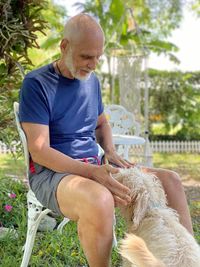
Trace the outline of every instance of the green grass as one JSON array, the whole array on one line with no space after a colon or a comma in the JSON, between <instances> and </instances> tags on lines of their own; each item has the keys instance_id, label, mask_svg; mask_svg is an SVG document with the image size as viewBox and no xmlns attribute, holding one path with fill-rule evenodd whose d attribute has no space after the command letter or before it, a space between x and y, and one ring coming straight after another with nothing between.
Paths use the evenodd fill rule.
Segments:
<instances>
[{"instance_id":1,"label":"green grass","mask_svg":"<svg viewBox=\"0 0 200 267\"><path fill-rule=\"evenodd\" d=\"M154 167L158 167L170 169L178 172L184 181L185 180L191 180L189 179L195 180L200 182L200 155L198 154L178 154L154 153L153 158Z\"/></svg>"},{"instance_id":2,"label":"green grass","mask_svg":"<svg viewBox=\"0 0 200 267\"><path fill-rule=\"evenodd\" d=\"M0 178L6 176L12 175L13 176L17 176L21 178L23 178L25 175L25 171L24 162L22 157L18 158L14 158L10 155L0 154Z\"/></svg>"},{"instance_id":3,"label":"green grass","mask_svg":"<svg viewBox=\"0 0 200 267\"><path fill-rule=\"evenodd\" d=\"M10 156L0 155L0 220L4 226L11 227L12 224L18 232L18 238L13 240L11 235L6 236L6 238L0 240L0 266L5 267L20 266L22 255L22 248L24 244L26 233L27 214L26 209L26 197L25 193L27 189L23 183L14 181L11 177L16 176L24 178L25 169L24 171L23 159L14 160ZM62 236L57 231L41 233L37 233L33 251L29 267L76 267L86 265L87 263L82 250L78 241L76 223L70 222L64 229ZM169 168L188 173L188 177L199 180L199 168L198 163L200 155L178 155L156 154L154 156L154 166ZM200 244L200 229L199 225L200 211L200 202L194 200L190 206L196 239ZM125 230L125 225L123 220L117 211L117 225L116 230L118 240L123 237ZM116 250L113 250L112 257L112 267L120 267L121 260ZM12 212L8 213L4 212L3 207L5 204L9 204L13 206ZM12 192L16 194L16 199L9 199L7 193ZM59 222L62 218L60 216L58 220ZM192 165L193 170L191 173L191 166Z\"/></svg>"},{"instance_id":4,"label":"green grass","mask_svg":"<svg viewBox=\"0 0 200 267\"><path fill-rule=\"evenodd\" d=\"M17 176L23 180L25 173L24 163L22 158L16 160L7 155L0 155L0 223L5 227L10 227L14 226L18 233L18 238L13 240L12 235L8 235L5 239L0 239L0 266L7 267L20 266L22 258L22 248L24 244L26 236L27 211L26 200L26 193L27 189L24 184L12 179ZM37 233L37 234L30 262L30 267L75 267L87 265L85 257L79 243L77 234L76 223L70 222L65 226L62 236L57 231L41 233ZM124 222L119 216L119 212L117 212L118 227L117 227L116 231L118 239L121 239L124 234L125 228ZM115 248L113 249L112 256L112 266L116 267L120 265L121 259ZM4 205L6 204L12 205L14 209L9 213L4 211ZM16 199L9 199L7 194L12 192L16 194ZM62 220L60 216L57 220L58 222Z\"/></svg>"}]
</instances>

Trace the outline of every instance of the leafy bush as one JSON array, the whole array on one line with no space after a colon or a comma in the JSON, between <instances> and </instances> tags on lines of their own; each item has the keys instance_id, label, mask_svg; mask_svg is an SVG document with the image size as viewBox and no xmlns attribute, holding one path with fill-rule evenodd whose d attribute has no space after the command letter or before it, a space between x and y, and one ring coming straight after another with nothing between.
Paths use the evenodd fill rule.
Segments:
<instances>
[{"instance_id":1,"label":"leafy bush","mask_svg":"<svg viewBox=\"0 0 200 267\"><path fill-rule=\"evenodd\" d=\"M149 74L150 78L150 126L163 124L161 135L171 135L171 131L180 140L185 140L200 139L200 86L199 88L200 81L200 72L182 72L178 71L170 72L166 71L150 70ZM151 129L152 135L155 132Z\"/></svg>"},{"instance_id":2,"label":"leafy bush","mask_svg":"<svg viewBox=\"0 0 200 267\"><path fill-rule=\"evenodd\" d=\"M25 193L26 189L25 185L22 182L13 180L9 177L10 178L6 177L2 179L0 179L0 189L1 187L0 194L0 225L4 227L13 227L17 228L20 227L21 222L26 213L26 197Z\"/></svg>"},{"instance_id":3,"label":"leafy bush","mask_svg":"<svg viewBox=\"0 0 200 267\"><path fill-rule=\"evenodd\" d=\"M31 62L27 54L28 48L38 47L37 41L37 32L43 32L46 26L46 23L41 16L41 10L44 9L47 3L46 1L34 0L1 0L0 5L0 20L1 30L0 41L1 45L0 50L0 55L1 59L5 65L7 70L7 74L12 74L16 69L16 63L31 64Z\"/></svg>"},{"instance_id":4,"label":"leafy bush","mask_svg":"<svg viewBox=\"0 0 200 267\"><path fill-rule=\"evenodd\" d=\"M41 14L41 10L44 9L47 3L45 0L42 1L38 0L1 0L0 3L0 45L1 43L0 50L0 139L8 145L16 138L16 133L14 130L12 108L13 102L18 99L18 92L21 83L23 71L23 67L30 68L31 62L28 56L28 49L34 47L38 48L39 47L36 41L38 32L43 32L47 25Z\"/></svg>"}]
</instances>

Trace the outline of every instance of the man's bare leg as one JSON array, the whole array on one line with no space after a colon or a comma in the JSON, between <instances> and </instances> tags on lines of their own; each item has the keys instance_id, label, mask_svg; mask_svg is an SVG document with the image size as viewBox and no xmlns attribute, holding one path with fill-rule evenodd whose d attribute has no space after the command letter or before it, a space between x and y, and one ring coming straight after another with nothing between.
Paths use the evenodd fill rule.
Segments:
<instances>
[{"instance_id":1,"label":"man's bare leg","mask_svg":"<svg viewBox=\"0 0 200 267\"><path fill-rule=\"evenodd\" d=\"M175 172L168 170L163 169L149 168L143 167L143 170L147 172L153 172L160 180L164 188L165 192L167 196L168 204L169 206L177 211L180 217L180 221L183 226L193 235L193 231L191 218L183 186L182 185L181 180L178 174Z\"/></svg>"},{"instance_id":2,"label":"man's bare leg","mask_svg":"<svg viewBox=\"0 0 200 267\"><path fill-rule=\"evenodd\" d=\"M109 190L108 190L97 182L78 176L71 175L63 178L59 184L57 190L57 199L61 211L64 215L72 220L77 221L79 238L90 267L110 267L110 257L112 246L112 240L113 236L112 232L114 209L114 202L113 197Z\"/></svg>"}]
</instances>

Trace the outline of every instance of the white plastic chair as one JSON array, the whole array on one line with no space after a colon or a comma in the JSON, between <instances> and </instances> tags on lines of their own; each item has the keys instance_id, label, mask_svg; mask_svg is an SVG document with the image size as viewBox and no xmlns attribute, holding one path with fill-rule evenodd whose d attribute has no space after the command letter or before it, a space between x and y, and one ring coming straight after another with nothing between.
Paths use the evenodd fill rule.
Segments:
<instances>
[{"instance_id":1,"label":"white plastic chair","mask_svg":"<svg viewBox=\"0 0 200 267\"><path fill-rule=\"evenodd\" d=\"M140 125L135 119L133 114L127 111L124 107L120 105L116 105L112 104L113 105L109 105L105 106L105 110L104 111L112 129L113 139L114 144L117 145L118 149L118 153L122 155L125 159L129 159L129 154L130 148L137 145L141 145L144 147L144 151L143 155L139 154L137 155L140 157L144 158L144 162L142 163L147 166L151 166L152 164L152 155L150 147L149 141L144 139L141 135L141 129Z\"/></svg>"},{"instance_id":2,"label":"white plastic chair","mask_svg":"<svg viewBox=\"0 0 200 267\"><path fill-rule=\"evenodd\" d=\"M27 230L26 241L23 249L24 251L21 267L27 267L29 262L33 247L37 230L39 225L41 221L48 213L53 212L49 209L44 207L37 199L33 191L29 188L29 190L27 194L28 214L28 225ZM28 149L26 136L21 126L19 119L19 104L18 102L14 102L14 111L17 128L23 146L23 150L25 159L26 171L26 176L28 180L29 172L29 158L30 160ZM63 227L70 221L68 218L64 218L62 222L58 225L57 230L61 233L62 233ZM115 233L115 227L116 223L115 216L114 214L113 236L113 247L117 247L117 241ZM102 153L102 149L99 145L99 153Z\"/></svg>"},{"instance_id":3,"label":"white plastic chair","mask_svg":"<svg viewBox=\"0 0 200 267\"><path fill-rule=\"evenodd\" d=\"M26 240L25 244L23 248L24 252L21 267L27 267L29 262L33 247L37 230L39 225L41 221L48 213L53 212L49 209L44 207L43 206L37 199L33 191L29 188L27 195L28 217L28 222ZM23 147L26 169L26 176L28 180L29 170L29 154L28 150L26 137L19 120L19 104L16 102L14 102L14 111L17 128ZM61 233L64 226L69 222L69 218L64 218L62 222L58 225L57 230Z\"/></svg>"}]
</instances>

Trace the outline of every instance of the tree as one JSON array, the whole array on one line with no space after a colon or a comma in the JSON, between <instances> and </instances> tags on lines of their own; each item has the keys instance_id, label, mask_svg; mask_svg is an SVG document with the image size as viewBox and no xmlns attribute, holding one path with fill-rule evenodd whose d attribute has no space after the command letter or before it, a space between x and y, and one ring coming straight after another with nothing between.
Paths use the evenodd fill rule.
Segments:
<instances>
[{"instance_id":1,"label":"tree","mask_svg":"<svg viewBox=\"0 0 200 267\"><path fill-rule=\"evenodd\" d=\"M47 4L47 1L31 0L26 1L24 0L2 0L0 3L0 34L0 45L1 67L3 63L7 71L7 74L11 74L15 72L17 67L16 63L20 63L23 65L27 64L31 64L30 60L27 54L28 48L39 47L36 41L37 37L36 33L39 32L45 33L43 31L46 27L46 23L41 16L41 10L45 8Z\"/></svg>"},{"instance_id":2,"label":"tree","mask_svg":"<svg viewBox=\"0 0 200 267\"><path fill-rule=\"evenodd\" d=\"M28 55L28 49L33 48L38 48L37 37L38 32L45 34L44 33L44 29L48 26L41 14L41 10L47 7L48 2L39 0L1 0L0 5L0 78L0 140L1 140L9 145L16 135L15 127L13 125L13 119L12 106L14 101L18 99L18 93L22 78L21 74L23 71L23 67L30 68L32 64Z\"/></svg>"},{"instance_id":3,"label":"tree","mask_svg":"<svg viewBox=\"0 0 200 267\"><path fill-rule=\"evenodd\" d=\"M87 12L97 17L105 32L106 40L106 47L109 51L109 48L119 46L126 46L130 42L136 46L146 45L150 51L153 51L157 53L166 53L173 60L177 61L177 59L171 52L177 51L177 47L173 44L165 40L175 28L179 27L182 17L182 0L177 0L173 1L163 0L146 1L142 0L130 0L126 1L120 0L112 0L108 1L104 0L95 0L97 1L86 0L86 3L76 3L75 6L81 11ZM139 26L137 29L136 24Z\"/></svg>"},{"instance_id":4,"label":"tree","mask_svg":"<svg viewBox=\"0 0 200 267\"><path fill-rule=\"evenodd\" d=\"M107 77L109 86L110 86L110 101L114 101L111 97L113 94L111 71L110 57L113 48L118 48L126 50L135 49L143 53L144 51L144 47L150 51L159 54L163 53L169 57L172 60L178 63L179 61L173 53L179 49L174 45L166 40L172 31L174 29L179 26L182 16L182 5L181 0L170 1L166 0L156 0L152 1L130 0L126 1L120 0L95 0L97 1L86 0L86 3L76 3L75 6L80 10L92 14L98 19L104 30L106 39L105 52L105 57L108 65L109 75L103 74L103 78Z\"/></svg>"},{"instance_id":5,"label":"tree","mask_svg":"<svg viewBox=\"0 0 200 267\"><path fill-rule=\"evenodd\" d=\"M48 9L42 10L42 15L47 22L48 20L48 27L45 31L46 35L45 36L40 34L38 36L38 42L40 45L40 49L30 49L29 52L29 57L33 62L37 66L43 65L58 59L60 52L59 47L59 43L60 41L63 37L63 28L65 21L68 16L67 15L67 10L62 6L55 4L51 1L48 4Z\"/></svg>"},{"instance_id":6,"label":"tree","mask_svg":"<svg viewBox=\"0 0 200 267\"><path fill-rule=\"evenodd\" d=\"M188 4L188 6L189 10L190 10L196 15L198 16L196 17L200 17L200 0L190 0Z\"/></svg>"},{"instance_id":7,"label":"tree","mask_svg":"<svg viewBox=\"0 0 200 267\"><path fill-rule=\"evenodd\" d=\"M34 67L44 63L48 56L43 57L44 51L37 53L40 47L38 41L40 41L45 34L48 34L49 38L40 46L46 49L51 45L53 51L51 60L55 54L55 43L61 35L61 29L63 29L63 20L66 14L66 10L62 7L53 3L51 0L1 0L0 3L0 66L0 140L9 145L11 141L15 139L17 134L15 129L15 125L13 119L13 102L18 100L18 95L24 73L30 70Z\"/></svg>"},{"instance_id":8,"label":"tree","mask_svg":"<svg viewBox=\"0 0 200 267\"><path fill-rule=\"evenodd\" d=\"M200 72L171 72L165 71L151 70L149 71L151 87L150 85L150 126L163 124L164 126L162 129L162 135L168 135L173 132L177 135L175 136L180 139L200 139L200 96L199 92L200 88L199 86L200 82ZM153 129L151 129L151 133L154 134Z\"/></svg>"}]
</instances>

